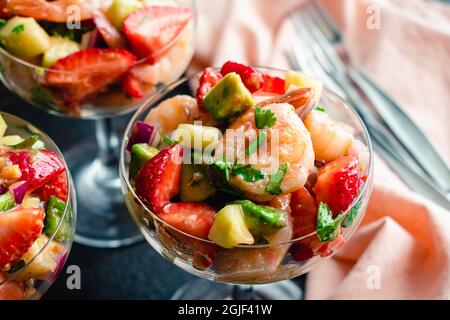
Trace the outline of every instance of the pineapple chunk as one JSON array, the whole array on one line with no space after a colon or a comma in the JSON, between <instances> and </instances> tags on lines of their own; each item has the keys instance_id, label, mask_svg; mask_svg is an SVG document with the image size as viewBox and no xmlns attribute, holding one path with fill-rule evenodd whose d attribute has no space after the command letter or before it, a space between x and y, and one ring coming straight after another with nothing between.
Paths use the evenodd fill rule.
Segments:
<instances>
[{"instance_id":1,"label":"pineapple chunk","mask_svg":"<svg viewBox=\"0 0 450 320\"><path fill-rule=\"evenodd\" d=\"M120 30L122 29L122 24L125 18L134 11L142 8L143 6L142 2L135 0L114 0L112 4L106 12L106 15L116 27Z\"/></svg>"},{"instance_id":2,"label":"pineapple chunk","mask_svg":"<svg viewBox=\"0 0 450 320\"><path fill-rule=\"evenodd\" d=\"M7 125L6 122L1 115L0 113L0 137L1 139L4 135L7 129Z\"/></svg>"},{"instance_id":3,"label":"pineapple chunk","mask_svg":"<svg viewBox=\"0 0 450 320\"><path fill-rule=\"evenodd\" d=\"M187 148L201 149L205 149L208 147L211 151L218 145L221 137L221 133L220 130L214 127L196 125L186 124L180 124L177 129L172 135L172 138L176 141L180 141L181 145Z\"/></svg>"},{"instance_id":4,"label":"pineapple chunk","mask_svg":"<svg viewBox=\"0 0 450 320\"><path fill-rule=\"evenodd\" d=\"M313 88L315 92L315 98L317 104L320 99L321 95L323 91L323 83L316 79L309 77L302 73L293 71L287 71L285 75L285 91L288 92L292 87L297 88Z\"/></svg>"},{"instance_id":5,"label":"pineapple chunk","mask_svg":"<svg viewBox=\"0 0 450 320\"><path fill-rule=\"evenodd\" d=\"M9 146L14 146L24 141L24 139L17 135L10 135L8 136L4 136L0 138L0 145Z\"/></svg>"},{"instance_id":6,"label":"pineapple chunk","mask_svg":"<svg viewBox=\"0 0 450 320\"><path fill-rule=\"evenodd\" d=\"M74 41L70 40L66 38L58 37L50 37L50 47L44 54L42 62L42 66L47 68L52 66L54 64L59 60L66 57L71 54L76 52L80 50L80 44Z\"/></svg>"},{"instance_id":7,"label":"pineapple chunk","mask_svg":"<svg viewBox=\"0 0 450 320\"><path fill-rule=\"evenodd\" d=\"M254 239L245 222L244 214L240 205L227 205L217 213L212 227L209 233L208 238L220 246L226 248L232 248L237 245L242 244L254 244Z\"/></svg>"},{"instance_id":8,"label":"pineapple chunk","mask_svg":"<svg viewBox=\"0 0 450 320\"><path fill-rule=\"evenodd\" d=\"M50 37L42 27L38 24L34 18L27 18L16 16L8 21L0 30L0 41L11 54L26 58L32 58L42 54L50 47Z\"/></svg>"}]
</instances>

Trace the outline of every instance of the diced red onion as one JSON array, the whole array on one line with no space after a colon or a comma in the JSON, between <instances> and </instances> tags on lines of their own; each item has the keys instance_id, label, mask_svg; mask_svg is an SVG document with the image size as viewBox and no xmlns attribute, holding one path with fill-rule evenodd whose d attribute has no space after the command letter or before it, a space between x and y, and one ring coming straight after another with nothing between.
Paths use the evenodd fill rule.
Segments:
<instances>
[{"instance_id":1,"label":"diced red onion","mask_svg":"<svg viewBox=\"0 0 450 320\"><path fill-rule=\"evenodd\" d=\"M9 189L13 195L15 200L16 204L21 204L24 198L26 193L28 190L29 186L28 182L24 181L25 182L19 182L14 184L9 187Z\"/></svg>"},{"instance_id":2,"label":"diced red onion","mask_svg":"<svg viewBox=\"0 0 450 320\"><path fill-rule=\"evenodd\" d=\"M2 185L0 185L0 195L2 195L6 193L8 189L4 186Z\"/></svg>"},{"instance_id":3,"label":"diced red onion","mask_svg":"<svg viewBox=\"0 0 450 320\"><path fill-rule=\"evenodd\" d=\"M133 145L139 143L146 143L150 145L152 145L156 135L157 131L153 126L141 121L137 121L139 122L136 122L133 128L132 133L127 146L127 150L130 151Z\"/></svg>"}]
</instances>

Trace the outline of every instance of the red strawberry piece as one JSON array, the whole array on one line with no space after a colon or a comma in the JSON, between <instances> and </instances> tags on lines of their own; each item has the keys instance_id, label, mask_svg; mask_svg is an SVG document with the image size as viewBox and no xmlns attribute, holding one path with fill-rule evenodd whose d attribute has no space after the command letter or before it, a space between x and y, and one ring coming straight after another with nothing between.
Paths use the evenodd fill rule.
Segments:
<instances>
[{"instance_id":1,"label":"red strawberry piece","mask_svg":"<svg viewBox=\"0 0 450 320\"><path fill-rule=\"evenodd\" d=\"M32 151L28 150L9 151L5 156L8 162L14 165L18 165L21 173L21 178L19 179L28 183L28 191L32 191L36 190L55 178L66 170L63 161L53 152L45 150Z\"/></svg>"},{"instance_id":2,"label":"red strawberry piece","mask_svg":"<svg viewBox=\"0 0 450 320\"><path fill-rule=\"evenodd\" d=\"M0 285L0 301L5 300L23 300L25 296L25 292L24 285L16 281L8 281L7 283L1 284ZM1 272L0 273L0 283L1 283L7 279L5 274Z\"/></svg>"},{"instance_id":3,"label":"red strawberry piece","mask_svg":"<svg viewBox=\"0 0 450 320\"><path fill-rule=\"evenodd\" d=\"M65 171L55 178L40 188L38 192L41 200L48 202L52 195L60 199L60 200L67 201L68 191L68 186L67 177Z\"/></svg>"},{"instance_id":4,"label":"red strawberry piece","mask_svg":"<svg viewBox=\"0 0 450 320\"><path fill-rule=\"evenodd\" d=\"M328 163L324 166L320 168L317 174L317 181L313 189L318 203L323 202L329 205L335 216L336 215L347 210L358 194L360 189L361 179L361 174L357 158L353 156L345 156L334 160Z\"/></svg>"},{"instance_id":5,"label":"red strawberry piece","mask_svg":"<svg viewBox=\"0 0 450 320\"><path fill-rule=\"evenodd\" d=\"M188 234L199 238L208 239L208 235L214 221L216 210L205 203L171 203L163 209L163 213L161 214L161 218L173 227Z\"/></svg>"},{"instance_id":6,"label":"red strawberry piece","mask_svg":"<svg viewBox=\"0 0 450 320\"><path fill-rule=\"evenodd\" d=\"M229 73L236 72L240 77L244 84L250 92L254 92L260 89L263 85L263 78L261 74L256 71L256 70L249 66L230 61L228 61L221 67L220 73L224 76Z\"/></svg>"},{"instance_id":7,"label":"red strawberry piece","mask_svg":"<svg viewBox=\"0 0 450 320\"><path fill-rule=\"evenodd\" d=\"M152 6L137 10L127 16L123 23L123 31L135 54L141 58L149 58L149 63L154 63L169 49L174 45L177 38L191 19L193 15L193 11L189 8L166 6Z\"/></svg>"},{"instance_id":8,"label":"red strawberry piece","mask_svg":"<svg viewBox=\"0 0 450 320\"><path fill-rule=\"evenodd\" d=\"M47 83L50 87L55 88L55 93L63 105L70 108L77 108L79 104L85 101L91 97L107 89L109 85L119 80L132 66L136 62L136 57L128 51L123 49L111 49L89 48L70 55L56 62L50 69L47 74Z\"/></svg>"},{"instance_id":9,"label":"red strawberry piece","mask_svg":"<svg viewBox=\"0 0 450 320\"><path fill-rule=\"evenodd\" d=\"M124 93L135 99L139 99L143 97L144 95L144 83L137 77L130 72L128 72L124 77L121 82L122 90Z\"/></svg>"},{"instance_id":10,"label":"red strawberry piece","mask_svg":"<svg viewBox=\"0 0 450 320\"><path fill-rule=\"evenodd\" d=\"M161 151L144 165L141 169L136 179L136 192L140 199L149 205L149 208L156 214L160 215L164 207L170 203L170 199L174 197L179 191L182 166L183 148L177 144Z\"/></svg>"},{"instance_id":11,"label":"red strawberry piece","mask_svg":"<svg viewBox=\"0 0 450 320\"><path fill-rule=\"evenodd\" d=\"M330 242L322 244L317 251L322 257L326 257L331 255L341 248L346 242L346 241L342 234L340 234L336 239Z\"/></svg>"},{"instance_id":12,"label":"red strawberry piece","mask_svg":"<svg viewBox=\"0 0 450 320\"><path fill-rule=\"evenodd\" d=\"M263 86L261 89L261 91L268 93L280 94L284 94L285 92L285 80L281 78L277 77L275 77L265 74L262 75L263 79Z\"/></svg>"},{"instance_id":13,"label":"red strawberry piece","mask_svg":"<svg viewBox=\"0 0 450 320\"><path fill-rule=\"evenodd\" d=\"M92 13L93 17L93 21L97 29L100 33L103 39L110 48L126 48L127 43L120 33L112 23L105 15L102 11L97 10Z\"/></svg>"},{"instance_id":14,"label":"red strawberry piece","mask_svg":"<svg viewBox=\"0 0 450 320\"><path fill-rule=\"evenodd\" d=\"M197 103L201 110L202 108L203 110L203 102L205 98L207 95L216 84L223 78L222 74L216 71L212 68L207 67L203 72L199 80L199 86L196 92L196 97Z\"/></svg>"},{"instance_id":15,"label":"red strawberry piece","mask_svg":"<svg viewBox=\"0 0 450 320\"><path fill-rule=\"evenodd\" d=\"M45 214L43 209L26 209L19 207L17 209L0 214L0 269L8 264L13 264L24 255L41 233L44 225L43 221L44 221Z\"/></svg>"}]
</instances>

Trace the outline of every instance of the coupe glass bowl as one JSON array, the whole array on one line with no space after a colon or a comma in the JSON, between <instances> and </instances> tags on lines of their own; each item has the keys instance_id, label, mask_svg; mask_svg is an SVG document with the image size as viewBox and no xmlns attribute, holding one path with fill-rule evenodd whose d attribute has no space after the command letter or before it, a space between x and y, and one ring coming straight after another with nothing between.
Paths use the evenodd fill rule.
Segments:
<instances>
[{"instance_id":1,"label":"coupe glass bowl","mask_svg":"<svg viewBox=\"0 0 450 320\"><path fill-rule=\"evenodd\" d=\"M25 288L25 299L36 300L41 298L51 285L55 281L62 270L70 251L75 232L76 214L77 213L75 191L73 187L73 182L68 169L66 165L66 170L68 185L68 191L67 204L61 222L40 251L25 264L18 268L13 273L9 273L6 280L0 282L0 291L5 288L10 284L14 284L21 283ZM2 116L8 124L7 135L19 135L25 137L32 135L39 135L40 139L45 143L46 149L55 153L64 161L63 155L53 141L43 132L24 120L12 115L2 112ZM51 258L51 263L57 262L54 271L39 279L30 279L26 272L42 263L47 263ZM52 241L61 227L63 221L68 221L70 228L69 235L61 242Z\"/></svg>"},{"instance_id":2,"label":"coupe glass bowl","mask_svg":"<svg viewBox=\"0 0 450 320\"><path fill-rule=\"evenodd\" d=\"M138 110L129 123L122 144L120 170L123 191L129 211L146 239L154 249L164 257L186 271L205 279L213 280L215 282L202 281L196 284L187 284L175 294L174 298L189 299L255 298L281 298L300 298L298 291L293 283L279 281L291 279L307 272L326 258L318 255L295 260L288 250L293 246L301 247L306 244L325 245L319 242L317 234L313 233L285 243L262 245L240 245L231 249L222 248L210 241L194 237L170 226L147 208L145 204L138 198L129 180L128 165L130 158L126 148L135 121L143 121L150 109L163 100L178 94L187 94L193 96L198 83L199 74L187 79L182 79L157 92ZM347 241L351 238L364 216L372 189L373 165L371 144L366 128L352 107L326 87L319 104L325 106L331 117L348 125L354 130L356 138L360 139L368 148L369 152L367 179L359 195L347 210L357 209L356 217L351 226L342 229L342 236ZM326 245L327 257L335 253L344 241L340 241ZM275 76L284 76L284 71L265 68L258 68L263 73L268 73ZM248 289L248 285L265 284L261 286L255 286L251 294L241 286L219 285L213 282L242 285Z\"/></svg>"},{"instance_id":3,"label":"coupe glass bowl","mask_svg":"<svg viewBox=\"0 0 450 320\"><path fill-rule=\"evenodd\" d=\"M111 85L109 89L92 100L81 105L79 114L68 113L58 105L51 91L46 88L46 76L50 70L39 66L30 61L25 61L12 55L0 47L0 78L5 86L32 105L49 113L61 116L95 120L95 136L81 138L79 143L64 150L78 192L79 218L75 241L89 246L100 247L117 247L134 243L143 238L127 215L121 191L118 173L120 140L112 122L113 117L133 112L140 106L159 88L175 81L184 73L192 58L194 51L196 17L194 0L177 0L171 2L178 6L191 8L194 12L192 19L179 35L166 47L153 55L160 58L155 65L150 65L151 57L139 60L134 66L137 76L146 81L144 98L132 99L122 92L119 85ZM92 194L97 195L93 202ZM161 4L155 1L155 5Z\"/></svg>"}]
</instances>

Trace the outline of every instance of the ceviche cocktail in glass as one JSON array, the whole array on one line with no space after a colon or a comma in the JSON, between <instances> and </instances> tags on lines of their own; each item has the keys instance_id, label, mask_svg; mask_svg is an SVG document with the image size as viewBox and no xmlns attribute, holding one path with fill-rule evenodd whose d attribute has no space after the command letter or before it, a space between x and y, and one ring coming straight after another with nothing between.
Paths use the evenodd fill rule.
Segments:
<instances>
[{"instance_id":1,"label":"ceviche cocktail in glass","mask_svg":"<svg viewBox=\"0 0 450 320\"><path fill-rule=\"evenodd\" d=\"M352 236L365 213L372 186L372 150L366 128L351 106L317 80L299 72L264 68L256 68L229 61L219 69L207 68L201 73L178 81L157 92L134 115L127 129L122 146L120 171L123 190L130 213L151 246L167 259L186 271L214 282L189 283L175 294L173 298L188 299L260 298L300 298L299 289L287 280L303 274L334 253Z\"/></svg>"}]
</instances>

